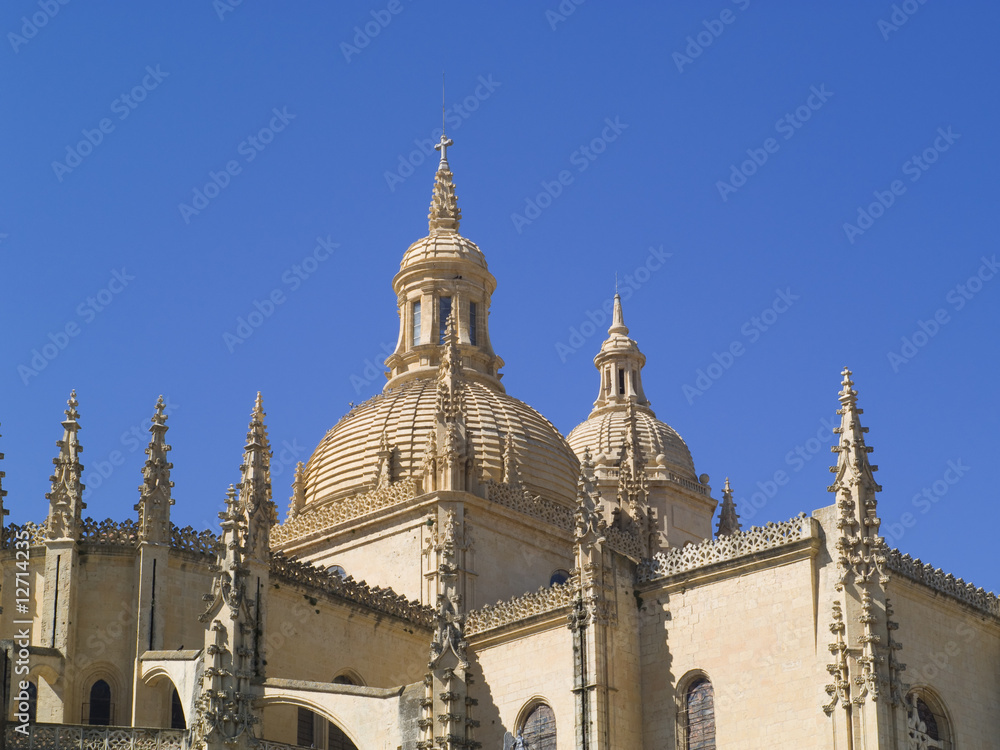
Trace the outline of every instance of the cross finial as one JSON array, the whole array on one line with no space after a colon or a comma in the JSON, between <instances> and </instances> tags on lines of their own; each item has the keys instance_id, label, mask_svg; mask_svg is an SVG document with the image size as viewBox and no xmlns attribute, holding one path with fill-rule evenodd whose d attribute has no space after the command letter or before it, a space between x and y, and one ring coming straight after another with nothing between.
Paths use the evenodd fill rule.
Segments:
<instances>
[{"instance_id":1,"label":"cross finial","mask_svg":"<svg viewBox=\"0 0 1000 750\"><path fill-rule=\"evenodd\" d=\"M441 164L447 164L447 158L446 151L448 147L453 145L453 141L443 133L442 133L440 142L433 147L441 152Z\"/></svg>"}]
</instances>

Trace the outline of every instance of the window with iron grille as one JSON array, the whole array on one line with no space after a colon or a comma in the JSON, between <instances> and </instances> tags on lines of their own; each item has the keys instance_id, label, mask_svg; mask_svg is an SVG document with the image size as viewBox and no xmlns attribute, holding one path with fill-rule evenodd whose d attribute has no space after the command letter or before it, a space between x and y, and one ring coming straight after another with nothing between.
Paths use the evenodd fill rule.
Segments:
<instances>
[{"instance_id":1,"label":"window with iron grille","mask_svg":"<svg viewBox=\"0 0 1000 750\"><path fill-rule=\"evenodd\" d=\"M412 303L412 346L417 346L420 344L421 326L421 303L419 300Z\"/></svg>"},{"instance_id":2,"label":"window with iron grille","mask_svg":"<svg viewBox=\"0 0 1000 750\"><path fill-rule=\"evenodd\" d=\"M680 725L684 740L682 747L686 750L716 750L715 735L714 692L711 682L705 677L697 677L689 685L685 693Z\"/></svg>"},{"instance_id":3,"label":"window with iron grille","mask_svg":"<svg viewBox=\"0 0 1000 750\"><path fill-rule=\"evenodd\" d=\"M328 722L328 750L358 750L350 739L338 726L331 722Z\"/></svg>"},{"instance_id":4,"label":"window with iron grille","mask_svg":"<svg viewBox=\"0 0 1000 750\"><path fill-rule=\"evenodd\" d=\"M296 744L302 747L315 747L314 715L312 711L299 706L297 720L297 735Z\"/></svg>"},{"instance_id":5,"label":"window with iron grille","mask_svg":"<svg viewBox=\"0 0 1000 750\"><path fill-rule=\"evenodd\" d=\"M534 707L525 720L521 733L523 739L528 750L556 750L556 729L554 713L548 705L541 703Z\"/></svg>"}]
</instances>

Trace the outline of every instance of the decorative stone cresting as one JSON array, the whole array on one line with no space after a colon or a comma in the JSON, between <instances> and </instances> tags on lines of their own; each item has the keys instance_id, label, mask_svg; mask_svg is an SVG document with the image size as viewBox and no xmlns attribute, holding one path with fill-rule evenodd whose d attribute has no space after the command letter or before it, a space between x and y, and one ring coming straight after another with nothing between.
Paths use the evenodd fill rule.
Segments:
<instances>
[{"instance_id":1,"label":"decorative stone cresting","mask_svg":"<svg viewBox=\"0 0 1000 750\"><path fill-rule=\"evenodd\" d=\"M508 508L534 517L559 528L570 531L574 528L573 511L550 500L532 494L523 488L490 480L485 483L487 499Z\"/></svg>"},{"instance_id":2,"label":"decorative stone cresting","mask_svg":"<svg viewBox=\"0 0 1000 750\"><path fill-rule=\"evenodd\" d=\"M638 582L644 582L664 578L719 563L733 560L814 537L812 521L804 512L796 517L781 523L769 523L761 527L755 527L724 537L657 553L652 559L642 562L637 571Z\"/></svg>"},{"instance_id":3,"label":"decorative stone cresting","mask_svg":"<svg viewBox=\"0 0 1000 750\"><path fill-rule=\"evenodd\" d=\"M15 725L9 724L6 729L6 747L11 750L182 750L187 730L84 726L76 725L51 725L30 723L28 736L15 731Z\"/></svg>"},{"instance_id":4,"label":"decorative stone cresting","mask_svg":"<svg viewBox=\"0 0 1000 750\"><path fill-rule=\"evenodd\" d=\"M639 538L633 533L614 528L607 528L604 532L605 540L609 547L623 555L637 562L648 557Z\"/></svg>"},{"instance_id":5,"label":"decorative stone cresting","mask_svg":"<svg viewBox=\"0 0 1000 750\"><path fill-rule=\"evenodd\" d=\"M486 605L467 614L465 626L465 636L477 635L540 615L571 607L573 603L573 585L569 582L557 584L547 588L543 587L536 592L530 593L491 605Z\"/></svg>"},{"instance_id":6,"label":"decorative stone cresting","mask_svg":"<svg viewBox=\"0 0 1000 750\"><path fill-rule=\"evenodd\" d=\"M14 542L22 531L28 531L29 546L40 546L44 545L46 538L46 523L38 524L28 521L22 525L12 524L5 527L0 535L0 548L5 549L12 548Z\"/></svg>"},{"instance_id":7,"label":"decorative stone cresting","mask_svg":"<svg viewBox=\"0 0 1000 750\"><path fill-rule=\"evenodd\" d=\"M129 519L119 522L109 519L98 522L88 517L81 524L80 542L86 544L93 544L111 546L135 547L138 539L139 528L137 522Z\"/></svg>"},{"instance_id":8,"label":"decorative stone cresting","mask_svg":"<svg viewBox=\"0 0 1000 750\"><path fill-rule=\"evenodd\" d=\"M271 546L275 547L288 543L317 531L330 528L344 522L356 519L386 508L404 503L417 495L417 480L405 479L371 491L340 500L312 509L307 505L293 518L287 520L284 524L273 527L271 531Z\"/></svg>"},{"instance_id":9,"label":"decorative stone cresting","mask_svg":"<svg viewBox=\"0 0 1000 750\"><path fill-rule=\"evenodd\" d=\"M197 531L191 526L180 528L171 523L171 548L214 557L217 553L219 537L210 530Z\"/></svg>"},{"instance_id":10,"label":"decorative stone cresting","mask_svg":"<svg viewBox=\"0 0 1000 750\"><path fill-rule=\"evenodd\" d=\"M1000 600L996 595L952 575L901 552L897 549L890 549L887 554L886 564L890 570L957 600L994 617L1000 619Z\"/></svg>"},{"instance_id":11,"label":"decorative stone cresting","mask_svg":"<svg viewBox=\"0 0 1000 750\"><path fill-rule=\"evenodd\" d=\"M378 586L372 587L362 581L356 581L351 577L344 578L306 562L289 558L279 552L274 552L271 561L271 576L276 580L305 587L320 593L360 604L370 609L390 615L430 628L436 620L436 610L411 601L389 589L384 589Z\"/></svg>"}]
</instances>

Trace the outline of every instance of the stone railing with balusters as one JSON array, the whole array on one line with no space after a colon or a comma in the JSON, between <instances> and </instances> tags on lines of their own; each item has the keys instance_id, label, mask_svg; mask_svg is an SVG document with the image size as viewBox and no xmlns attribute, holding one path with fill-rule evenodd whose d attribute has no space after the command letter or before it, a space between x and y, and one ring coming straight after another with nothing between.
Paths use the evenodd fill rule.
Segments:
<instances>
[{"instance_id":1,"label":"stone railing with balusters","mask_svg":"<svg viewBox=\"0 0 1000 750\"><path fill-rule=\"evenodd\" d=\"M417 495L417 481L413 479L404 479L374 490L335 501L313 508L308 505L294 518L271 529L270 540L272 547L288 543L317 531L330 528L346 521L353 520L386 508L401 504Z\"/></svg>"},{"instance_id":2,"label":"stone railing with balusters","mask_svg":"<svg viewBox=\"0 0 1000 750\"><path fill-rule=\"evenodd\" d=\"M674 548L658 553L651 559L643 561L638 567L637 576L640 583L669 577L712 565L742 558L795 543L817 535L813 521L803 513L787 522L771 523L712 540L707 540L700 544Z\"/></svg>"},{"instance_id":3,"label":"stone railing with balusters","mask_svg":"<svg viewBox=\"0 0 1000 750\"><path fill-rule=\"evenodd\" d=\"M336 574L308 563L290 558L279 552L273 552L271 564L271 576L275 579L307 588L319 593L354 602L373 610L397 617L428 628L432 626L436 614L434 610L415 601L411 602L393 591L376 586L372 587L362 581L356 581L351 577L343 578Z\"/></svg>"},{"instance_id":4,"label":"stone railing with balusters","mask_svg":"<svg viewBox=\"0 0 1000 750\"><path fill-rule=\"evenodd\" d=\"M183 750L187 730L158 729L45 724L30 723L26 734L16 731L16 725L8 724L5 734L7 750Z\"/></svg>"},{"instance_id":5,"label":"stone railing with balusters","mask_svg":"<svg viewBox=\"0 0 1000 750\"><path fill-rule=\"evenodd\" d=\"M574 528L573 510L547 499L533 495L524 488L513 486L490 479L486 484L486 496L489 501L497 503L511 509L534 517L562 529L570 530Z\"/></svg>"},{"instance_id":6,"label":"stone railing with balusters","mask_svg":"<svg viewBox=\"0 0 1000 750\"><path fill-rule=\"evenodd\" d=\"M558 584L491 605L486 605L468 613L465 623L464 636L477 635L540 615L560 610L572 606L572 584L568 582L563 584Z\"/></svg>"},{"instance_id":7,"label":"stone railing with balusters","mask_svg":"<svg viewBox=\"0 0 1000 750\"><path fill-rule=\"evenodd\" d=\"M890 570L916 582L923 584L936 591L951 597L993 617L1000 618L1000 601L996 595L952 575L901 552L897 549L889 549L886 558L887 565Z\"/></svg>"}]
</instances>

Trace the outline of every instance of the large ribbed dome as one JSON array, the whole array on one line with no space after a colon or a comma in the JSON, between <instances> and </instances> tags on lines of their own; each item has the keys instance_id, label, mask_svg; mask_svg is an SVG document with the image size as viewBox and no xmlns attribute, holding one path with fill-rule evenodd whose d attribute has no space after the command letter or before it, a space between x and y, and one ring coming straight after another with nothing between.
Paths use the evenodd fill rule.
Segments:
<instances>
[{"instance_id":1,"label":"large ribbed dome","mask_svg":"<svg viewBox=\"0 0 1000 750\"><path fill-rule=\"evenodd\" d=\"M437 380L430 378L420 378L405 382L355 408L327 433L314 452L305 468L305 503L312 503L349 496L370 489L375 481L382 435L393 449L393 475L399 478L418 474L423 453L435 421L437 402ZM546 498L568 504L573 503L579 464L568 443L551 423L528 405L476 380L470 379L464 385L465 417L479 466L497 480L501 479L503 444L509 432L513 437L520 478L529 490Z\"/></svg>"},{"instance_id":2,"label":"large ribbed dome","mask_svg":"<svg viewBox=\"0 0 1000 750\"><path fill-rule=\"evenodd\" d=\"M693 482L698 482L690 452L685 442L673 428L659 420L648 409L636 408L635 412L636 428L642 450L647 464L668 468L680 476ZM567 439L577 456L582 456L585 449L589 449L596 463L601 463L600 456L604 456L608 465L617 462L621 448L625 441L627 422L626 409L594 413L585 421L572 430Z\"/></svg>"},{"instance_id":3,"label":"large ribbed dome","mask_svg":"<svg viewBox=\"0 0 1000 750\"><path fill-rule=\"evenodd\" d=\"M401 268L409 268L426 261L456 260L469 261L484 269L488 268L487 263L484 255L476 243L456 233L438 233L419 239L408 248L401 261Z\"/></svg>"}]
</instances>

